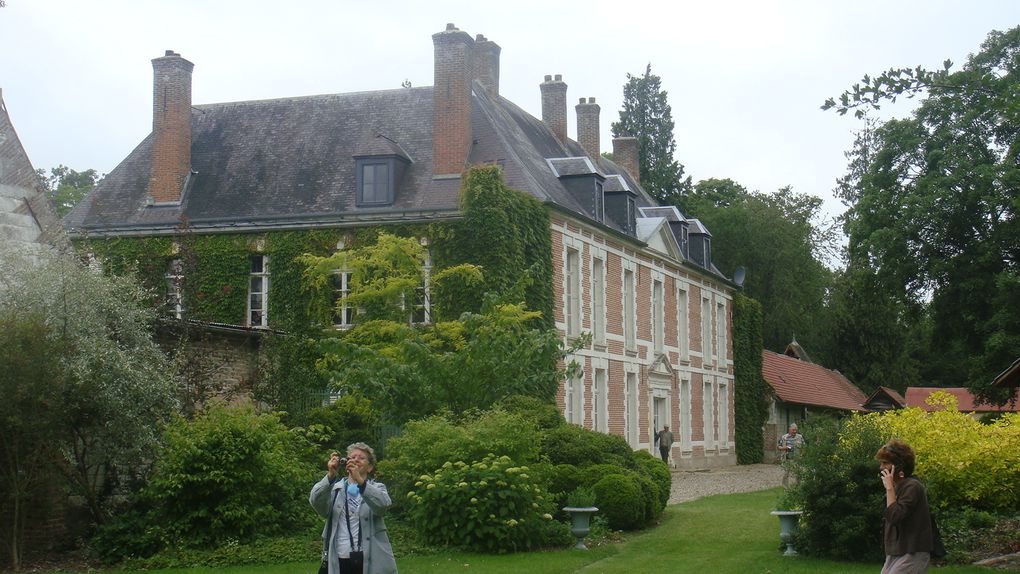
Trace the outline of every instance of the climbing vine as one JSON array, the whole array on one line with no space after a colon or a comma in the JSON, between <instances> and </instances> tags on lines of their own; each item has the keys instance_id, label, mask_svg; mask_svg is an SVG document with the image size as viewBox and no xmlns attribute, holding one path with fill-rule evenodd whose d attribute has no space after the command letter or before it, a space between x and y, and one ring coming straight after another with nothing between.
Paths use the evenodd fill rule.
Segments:
<instances>
[{"instance_id":1,"label":"climbing vine","mask_svg":"<svg viewBox=\"0 0 1020 574\"><path fill-rule=\"evenodd\" d=\"M764 454L763 426L768 416L766 394L767 385L762 374L762 308L759 302L738 292L734 299L733 328L735 403L735 438L738 464L749 464L762 462Z\"/></svg>"}]
</instances>

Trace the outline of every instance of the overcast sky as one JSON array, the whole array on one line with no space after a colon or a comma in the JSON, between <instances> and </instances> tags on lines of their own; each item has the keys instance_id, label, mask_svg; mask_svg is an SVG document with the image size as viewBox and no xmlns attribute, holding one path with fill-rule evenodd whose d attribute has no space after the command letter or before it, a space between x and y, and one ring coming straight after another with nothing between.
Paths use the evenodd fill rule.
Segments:
<instances>
[{"instance_id":1,"label":"overcast sky","mask_svg":"<svg viewBox=\"0 0 1020 574\"><path fill-rule=\"evenodd\" d=\"M194 63L193 104L198 104L397 88L406 80L415 86L433 85L433 35L450 22L472 35L482 34L502 47L500 93L537 117L541 117L539 85L546 74L561 74L568 86L569 136L576 137L573 106L580 97L594 97L601 106L602 150L611 151L610 123L617 120L627 73L641 74L649 62L667 90L676 127L677 157L694 179L730 178L752 190L772 191L789 184L797 191L823 197L830 216L844 211L830 193L846 164L844 154L861 122L818 109L827 96L836 96L866 74L904 66L938 67L948 57L960 67L993 29L1005 30L1020 24L1020 0L709 1L590 0L573 2L518 0L503 2L452 0L326 1L200 0L6 0L0 11L0 88L20 138L35 167L48 169L59 164L108 173L151 131L152 59L171 49ZM897 105L889 114L908 115L911 104Z\"/></svg>"}]
</instances>

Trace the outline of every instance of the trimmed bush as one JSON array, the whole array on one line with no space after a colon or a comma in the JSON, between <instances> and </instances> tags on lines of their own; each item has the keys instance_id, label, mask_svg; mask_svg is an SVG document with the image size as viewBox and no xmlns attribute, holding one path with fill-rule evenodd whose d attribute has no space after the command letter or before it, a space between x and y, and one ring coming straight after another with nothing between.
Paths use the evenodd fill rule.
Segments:
<instances>
[{"instance_id":1,"label":"trimmed bush","mask_svg":"<svg viewBox=\"0 0 1020 574\"><path fill-rule=\"evenodd\" d=\"M633 468L633 450L622 437L591 431L572 424L566 424L546 431L542 448L553 464L569 464L580 467L606 463L628 468Z\"/></svg>"},{"instance_id":2,"label":"trimmed bush","mask_svg":"<svg viewBox=\"0 0 1020 574\"><path fill-rule=\"evenodd\" d=\"M531 475L527 466L516 466L508 456L490 456L471 464L460 461L453 463L448 462L431 474L422 475L407 496L412 502L408 516L429 543L475 551L502 553L538 548L557 538L555 534L560 529L552 523L552 507L548 493Z\"/></svg>"},{"instance_id":3,"label":"trimmed bush","mask_svg":"<svg viewBox=\"0 0 1020 574\"><path fill-rule=\"evenodd\" d=\"M652 480L658 488L659 500L659 511L656 515L667 505L671 494L672 482L672 473L667 465L647 451L636 451L633 456L639 473L647 477Z\"/></svg>"},{"instance_id":4,"label":"trimmed bush","mask_svg":"<svg viewBox=\"0 0 1020 574\"><path fill-rule=\"evenodd\" d=\"M621 530L631 530L639 528L644 524L645 512L646 507L641 487L636 477L619 474L611 474L601 478L592 486L596 499L596 505L600 510L600 514L606 517L610 528Z\"/></svg>"},{"instance_id":5,"label":"trimmed bush","mask_svg":"<svg viewBox=\"0 0 1020 574\"><path fill-rule=\"evenodd\" d=\"M346 447L355 442L373 443L376 430L380 422L380 416L367 398L354 394L348 394L327 405L310 409L303 413L288 418L287 422L294 427L299 427L306 437L317 446L316 452L321 459L323 451L335 450L345 452Z\"/></svg>"}]
</instances>

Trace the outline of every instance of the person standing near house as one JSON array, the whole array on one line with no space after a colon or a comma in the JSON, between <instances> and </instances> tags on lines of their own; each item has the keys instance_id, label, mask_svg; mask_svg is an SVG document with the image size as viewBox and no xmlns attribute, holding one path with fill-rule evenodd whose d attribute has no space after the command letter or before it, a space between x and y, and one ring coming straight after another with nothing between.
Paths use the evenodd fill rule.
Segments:
<instances>
[{"instance_id":1,"label":"person standing near house","mask_svg":"<svg viewBox=\"0 0 1020 574\"><path fill-rule=\"evenodd\" d=\"M881 572L885 574L919 574L926 573L933 545L932 521L925 486L912 475L915 465L915 454L910 446L895 439L882 446L875 456L880 463L880 476L886 497L886 506L884 516L884 548L886 560Z\"/></svg>"},{"instance_id":2,"label":"person standing near house","mask_svg":"<svg viewBox=\"0 0 1020 574\"><path fill-rule=\"evenodd\" d=\"M797 456L798 450L804 446L805 442L803 435L799 434L797 423L791 423L788 432L781 437L778 442L778 449L781 454L780 460L784 467L783 486L788 486L791 469L789 462Z\"/></svg>"},{"instance_id":3,"label":"person standing near house","mask_svg":"<svg viewBox=\"0 0 1020 574\"><path fill-rule=\"evenodd\" d=\"M658 443L660 454L663 461L668 464L668 460L672 444L674 441L673 435L669 429L669 425L664 425L662 430L656 433L655 437Z\"/></svg>"},{"instance_id":4,"label":"person standing near house","mask_svg":"<svg viewBox=\"0 0 1020 574\"><path fill-rule=\"evenodd\" d=\"M392 503L385 484L367 478L375 469L376 459L373 449L362 441L347 446L347 458L342 459L338 452L331 453L327 466L327 474L311 488L309 501L314 510L328 521L323 530L323 563L328 574L396 574L397 570L391 544L383 518L385 511ZM339 478L340 466L344 466L346 477Z\"/></svg>"},{"instance_id":5,"label":"person standing near house","mask_svg":"<svg viewBox=\"0 0 1020 574\"><path fill-rule=\"evenodd\" d=\"M797 450L802 447L805 443L803 435L799 434L797 423L791 423L789 427L788 433L784 434L779 440L778 448L782 453L782 460L788 460L794 458L797 454Z\"/></svg>"}]
</instances>

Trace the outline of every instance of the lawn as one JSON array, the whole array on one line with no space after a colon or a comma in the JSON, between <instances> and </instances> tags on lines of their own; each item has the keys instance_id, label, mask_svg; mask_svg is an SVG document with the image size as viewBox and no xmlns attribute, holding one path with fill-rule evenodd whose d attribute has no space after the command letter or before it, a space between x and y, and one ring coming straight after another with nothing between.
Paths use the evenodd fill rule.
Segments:
<instances>
[{"instance_id":1,"label":"lawn","mask_svg":"<svg viewBox=\"0 0 1020 574\"><path fill-rule=\"evenodd\" d=\"M570 550L497 556L450 552L435 555L404 557L397 561L401 574L432 574L458 572L481 574L566 574L570 573L605 574L648 572L734 574L771 573L835 574L874 573L880 569L878 564L854 564L799 557L784 557L779 550L778 520L769 514L779 493L777 489L762 492L716 496L669 507L660 525L653 529L628 535L623 543L600 546L586 552ZM156 571L162 574L242 573L263 574L313 573L317 565L309 562L268 566L242 566L230 568L193 568ZM953 566L937 569L940 574L989 574L992 570L969 566ZM115 571L119 574L127 574L133 571Z\"/></svg>"}]
</instances>

